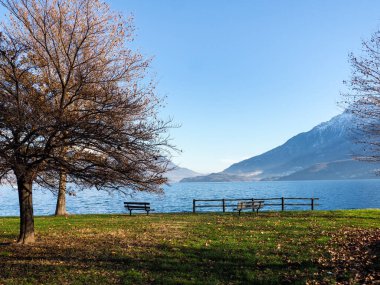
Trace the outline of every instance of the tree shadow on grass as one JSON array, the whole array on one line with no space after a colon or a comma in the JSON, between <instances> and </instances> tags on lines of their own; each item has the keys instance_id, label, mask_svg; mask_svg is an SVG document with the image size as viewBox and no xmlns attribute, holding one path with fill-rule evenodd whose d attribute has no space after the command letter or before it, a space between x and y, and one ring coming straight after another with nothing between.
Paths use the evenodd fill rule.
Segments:
<instances>
[{"instance_id":1,"label":"tree shadow on grass","mask_svg":"<svg viewBox=\"0 0 380 285\"><path fill-rule=\"evenodd\" d=\"M379 272L379 276L380 274L380 240L373 243L369 246L370 251L372 252L374 257L373 264L374 267L377 272Z\"/></svg>"},{"instance_id":2,"label":"tree shadow on grass","mask_svg":"<svg viewBox=\"0 0 380 285\"><path fill-rule=\"evenodd\" d=\"M25 247L9 245L7 250L12 254L0 257L0 282L6 280L14 280L18 283L66 283L87 284L92 283L105 284L249 284L305 283L305 278L311 275L315 268L314 262L306 261L298 263L287 263L279 257L259 257L255 251L250 251L219 247L175 247L163 244L155 245L137 244L125 250L125 241L121 241L116 247L110 244L80 245L61 246L58 240L56 245L46 244L41 244L31 247Z\"/></svg>"}]
</instances>

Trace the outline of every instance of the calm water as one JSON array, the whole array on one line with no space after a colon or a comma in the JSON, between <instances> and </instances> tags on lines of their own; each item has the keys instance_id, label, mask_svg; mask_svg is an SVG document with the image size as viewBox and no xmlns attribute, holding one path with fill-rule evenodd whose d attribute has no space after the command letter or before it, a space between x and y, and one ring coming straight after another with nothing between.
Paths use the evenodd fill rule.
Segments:
<instances>
[{"instance_id":1,"label":"calm water","mask_svg":"<svg viewBox=\"0 0 380 285\"><path fill-rule=\"evenodd\" d=\"M139 193L126 197L117 193L111 194L102 191L90 190L78 192L76 197L71 196L67 197L67 208L69 213L76 214L103 213L126 213L122 201L145 201L150 202L152 207L158 212L185 212L192 211L192 199L251 198L290 197L316 197L320 198L318 209L346 209L369 208L380 208L380 180L356 180L352 181L318 181L252 182L206 183L179 183L165 188L165 194L159 195ZM0 189L0 216L17 216L19 211L17 191L3 185ZM55 208L56 197L50 192L37 189L34 193L34 209L36 215L53 215Z\"/></svg>"}]
</instances>

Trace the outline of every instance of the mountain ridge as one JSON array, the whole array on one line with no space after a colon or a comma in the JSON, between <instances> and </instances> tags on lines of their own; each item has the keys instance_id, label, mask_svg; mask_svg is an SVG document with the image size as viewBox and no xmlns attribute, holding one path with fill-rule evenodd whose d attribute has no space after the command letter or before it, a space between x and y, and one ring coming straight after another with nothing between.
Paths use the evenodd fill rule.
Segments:
<instances>
[{"instance_id":1,"label":"mountain ridge","mask_svg":"<svg viewBox=\"0 0 380 285\"><path fill-rule=\"evenodd\" d=\"M187 168L181 167L173 163L170 163L169 166L170 171L167 171L165 176L168 178L168 182L171 183L175 183L180 181L185 178L191 177L200 176L201 174Z\"/></svg>"},{"instance_id":2,"label":"mountain ridge","mask_svg":"<svg viewBox=\"0 0 380 285\"><path fill-rule=\"evenodd\" d=\"M235 176L241 177L240 181L271 180L278 180L293 179L298 180L313 179L313 173L316 179L346 179L349 177L356 177L356 179L367 178L376 178L374 174L370 170L379 166L353 160L353 154L361 152L361 145L355 143L351 128L355 118L350 114L345 112L323 123L319 124L308 131L300 133L294 136L281 145L261 154L233 164L218 174L218 181L222 181L223 174L228 178L234 175L234 179L239 179ZM203 176L192 179L186 179L182 182L203 181L212 181L212 176ZM327 169L334 170L335 176L328 173ZM324 169L320 167L323 163L327 165ZM339 172L339 167L344 168ZM356 170L360 175L355 175ZM358 171L360 169L364 171Z\"/></svg>"}]
</instances>

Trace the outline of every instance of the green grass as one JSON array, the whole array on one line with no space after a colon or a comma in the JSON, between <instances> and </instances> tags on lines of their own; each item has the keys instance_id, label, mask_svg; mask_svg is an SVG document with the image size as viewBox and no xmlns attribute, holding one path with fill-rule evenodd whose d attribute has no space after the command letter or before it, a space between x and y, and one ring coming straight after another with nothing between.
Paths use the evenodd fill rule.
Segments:
<instances>
[{"instance_id":1,"label":"green grass","mask_svg":"<svg viewBox=\"0 0 380 285\"><path fill-rule=\"evenodd\" d=\"M331 233L337 232L343 228L380 229L380 210L353 210L348 211L263 212L258 215L251 213L243 213L240 217L235 213L180 214L126 215L83 215L64 217L37 217L35 221L37 240L34 246L21 246L12 244L18 233L18 218L0 218L0 284L276 284L280 283L305 284L307 280L312 280L318 270L317 258L328 255L324 248L330 240Z\"/></svg>"}]
</instances>

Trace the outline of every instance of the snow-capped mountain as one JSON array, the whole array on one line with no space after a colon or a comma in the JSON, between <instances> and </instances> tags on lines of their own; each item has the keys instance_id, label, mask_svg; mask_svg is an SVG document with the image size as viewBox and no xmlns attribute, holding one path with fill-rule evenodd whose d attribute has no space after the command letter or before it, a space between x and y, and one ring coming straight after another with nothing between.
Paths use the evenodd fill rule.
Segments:
<instances>
[{"instance_id":1,"label":"snow-capped mountain","mask_svg":"<svg viewBox=\"0 0 380 285\"><path fill-rule=\"evenodd\" d=\"M353 115L346 112L334 117L328 122L322 123L307 132L301 133L293 137L282 145L262 154L234 164L229 167L220 173L219 177L224 174L227 176L234 175L242 176L242 180L259 180L284 179L288 180L313 179L322 179L375 178L374 169L380 168L378 164L370 164L363 162L354 161L353 156L360 153L363 146L357 143L351 128L355 123ZM210 181L209 177L205 176L203 181ZM201 181L198 176L197 181ZM190 178L185 181L191 181Z\"/></svg>"}]
</instances>

